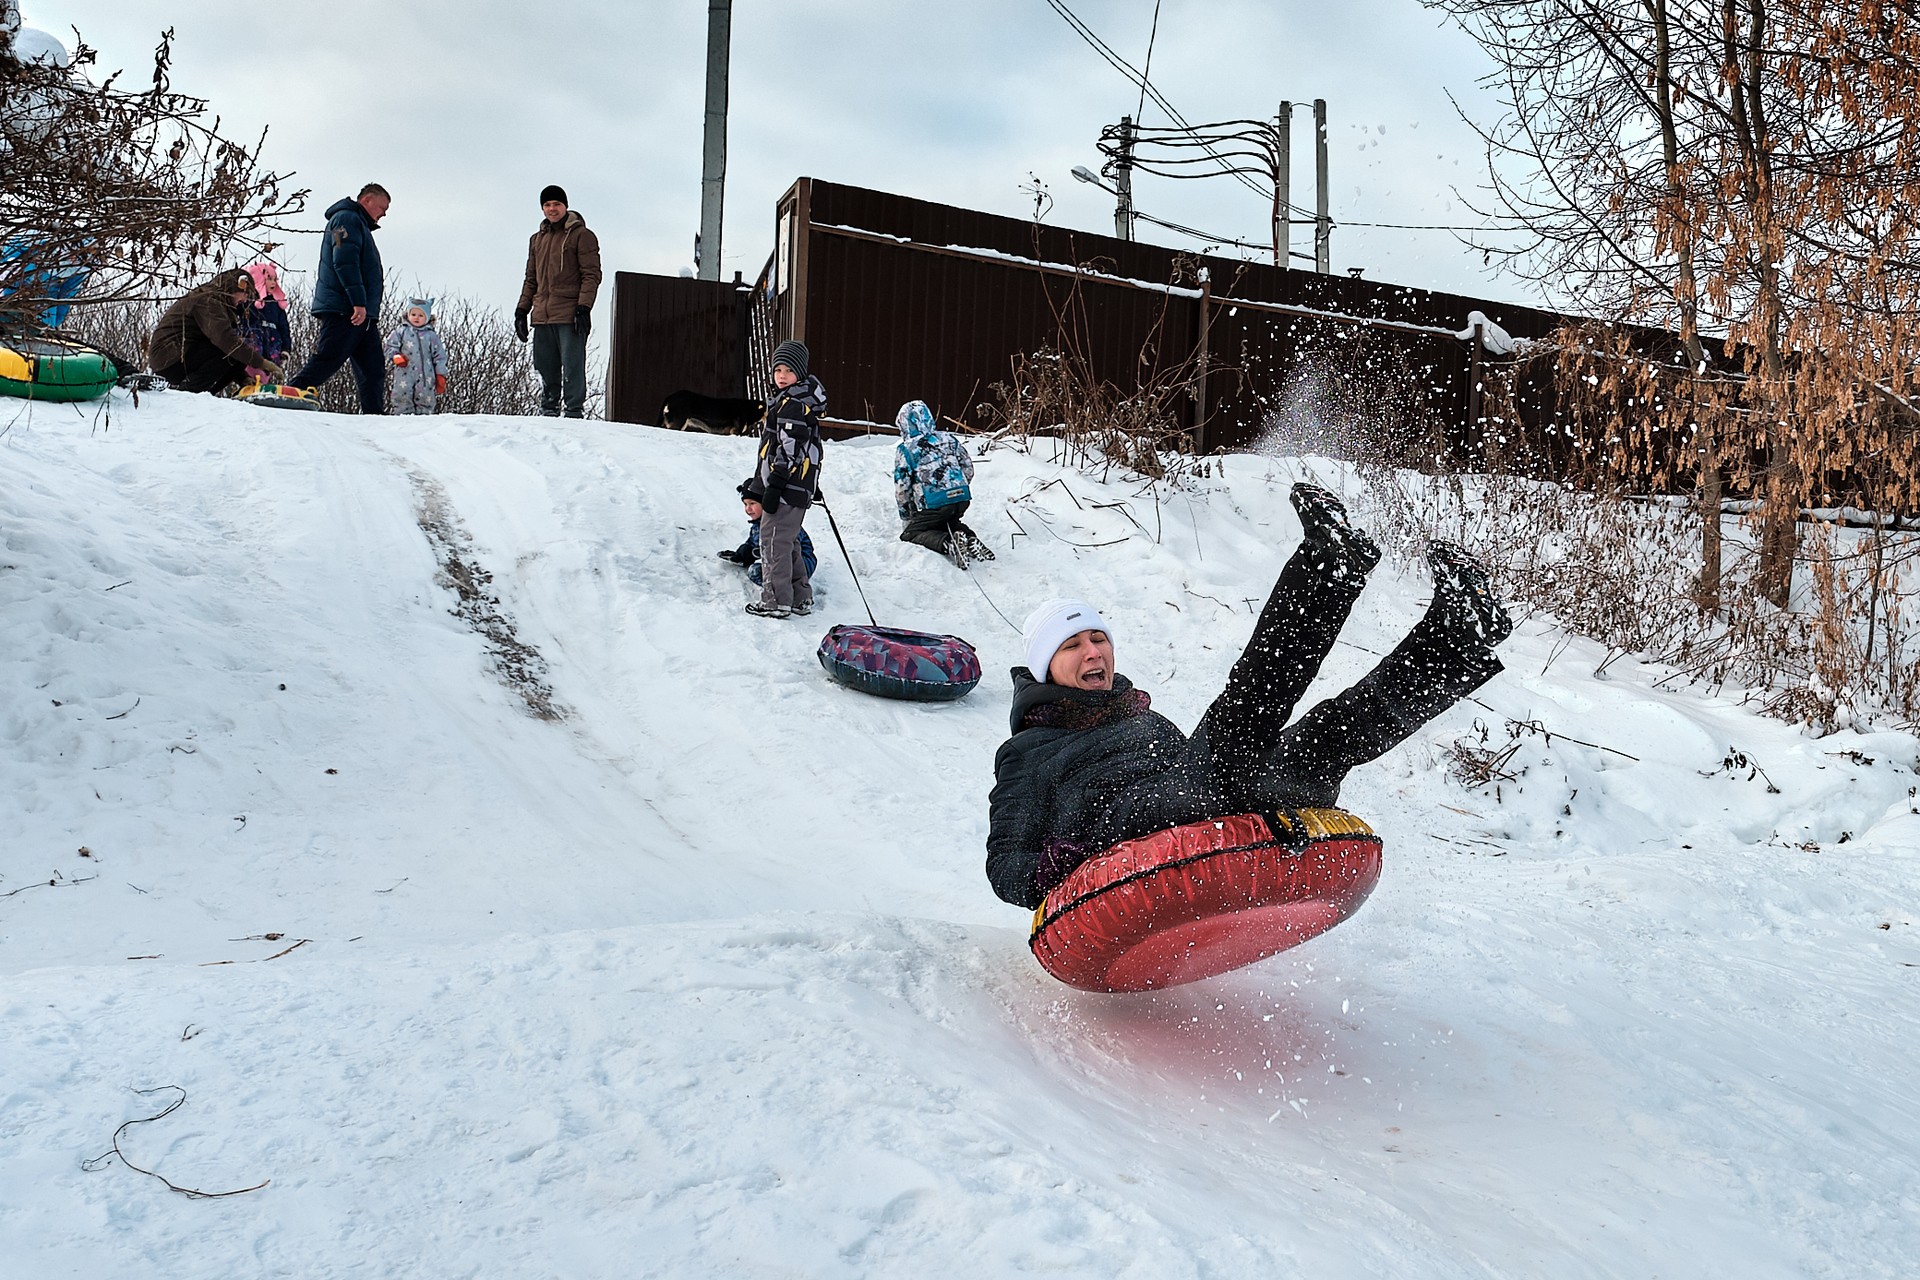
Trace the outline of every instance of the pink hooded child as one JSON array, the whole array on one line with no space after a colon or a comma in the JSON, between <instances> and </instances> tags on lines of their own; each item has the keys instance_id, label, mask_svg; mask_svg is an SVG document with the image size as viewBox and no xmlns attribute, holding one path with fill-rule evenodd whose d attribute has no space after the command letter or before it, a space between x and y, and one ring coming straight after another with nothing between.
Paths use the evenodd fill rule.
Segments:
<instances>
[{"instance_id":1,"label":"pink hooded child","mask_svg":"<svg viewBox=\"0 0 1920 1280\"><path fill-rule=\"evenodd\" d=\"M263 355L277 363L285 363L291 346L291 338L286 306L287 299L278 279L277 267L272 262L260 262L244 268L255 284L255 300L244 308L239 328L242 337ZM263 370L251 369L250 373L257 379L263 376Z\"/></svg>"}]
</instances>

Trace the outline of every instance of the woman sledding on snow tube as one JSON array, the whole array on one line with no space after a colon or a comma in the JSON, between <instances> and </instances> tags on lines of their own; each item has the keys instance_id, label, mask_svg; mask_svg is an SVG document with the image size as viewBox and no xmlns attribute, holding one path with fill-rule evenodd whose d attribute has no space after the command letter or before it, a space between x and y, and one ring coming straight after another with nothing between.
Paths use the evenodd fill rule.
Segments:
<instances>
[{"instance_id":1,"label":"woman sledding on snow tube","mask_svg":"<svg viewBox=\"0 0 1920 1280\"><path fill-rule=\"evenodd\" d=\"M1182 825L1239 814L1332 807L1348 770L1380 756L1503 668L1493 649L1513 629L1482 565L1454 545L1434 542L1427 553L1435 585L1431 606L1405 639L1364 678L1288 725L1290 715L1324 660L1380 555L1370 536L1351 525L1337 497L1303 482L1290 493L1306 535L1283 569L1242 656L1191 738L1150 708L1149 695L1115 672L1111 633L1091 604L1056 601L1035 611L1023 629L1028 665L1013 670L1012 736L997 751L987 847L987 875L1001 899L1032 910L1081 863L1116 844Z\"/></svg>"}]
</instances>

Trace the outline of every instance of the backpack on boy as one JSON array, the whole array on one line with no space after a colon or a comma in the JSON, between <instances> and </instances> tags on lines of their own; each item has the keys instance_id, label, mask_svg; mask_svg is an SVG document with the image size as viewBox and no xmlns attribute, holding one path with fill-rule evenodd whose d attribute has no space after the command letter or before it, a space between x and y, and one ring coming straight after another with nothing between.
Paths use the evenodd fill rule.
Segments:
<instances>
[{"instance_id":1,"label":"backpack on boy","mask_svg":"<svg viewBox=\"0 0 1920 1280\"><path fill-rule=\"evenodd\" d=\"M918 511L937 511L969 502L973 460L957 435L938 429L929 407L918 399L903 405L895 420L902 440L896 449L895 484L897 509L903 521Z\"/></svg>"}]
</instances>

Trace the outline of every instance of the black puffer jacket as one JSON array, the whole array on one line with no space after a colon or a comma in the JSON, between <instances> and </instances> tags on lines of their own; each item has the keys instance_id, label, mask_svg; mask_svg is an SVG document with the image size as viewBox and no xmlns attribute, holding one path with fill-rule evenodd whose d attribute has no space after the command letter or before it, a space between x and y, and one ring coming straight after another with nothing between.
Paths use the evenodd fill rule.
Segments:
<instances>
[{"instance_id":1,"label":"black puffer jacket","mask_svg":"<svg viewBox=\"0 0 1920 1280\"><path fill-rule=\"evenodd\" d=\"M1024 666L1013 669L1012 735L997 751L987 847L987 873L998 897L1030 910L1044 899L1035 877L1047 846L1072 845L1088 857L1119 841L1231 811L1184 733L1167 718L1151 711L1108 719L1092 728L1020 727L1032 709L1047 703L1076 702L1089 712L1104 708L1134 688L1124 676L1116 676L1113 691L1085 691L1037 681Z\"/></svg>"},{"instance_id":2,"label":"black puffer jacket","mask_svg":"<svg viewBox=\"0 0 1920 1280\"><path fill-rule=\"evenodd\" d=\"M817 377L807 375L785 389L775 389L768 397L761 430L761 441L753 484L764 494L773 494L775 502L803 508L809 507L819 490L819 477L823 455L819 423L826 407L826 395Z\"/></svg>"}]
</instances>

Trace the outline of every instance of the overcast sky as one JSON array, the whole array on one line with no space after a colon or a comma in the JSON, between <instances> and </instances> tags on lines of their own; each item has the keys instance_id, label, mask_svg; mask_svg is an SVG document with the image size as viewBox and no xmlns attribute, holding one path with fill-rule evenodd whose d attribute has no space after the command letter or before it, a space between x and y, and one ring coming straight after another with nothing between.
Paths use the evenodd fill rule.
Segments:
<instances>
[{"instance_id":1,"label":"overcast sky","mask_svg":"<svg viewBox=\"0 0 1920 1280\"><path fill-rule=\"evenodd\" d=\"M601 239L606 268L673 274L690 265L699 212L707 3L697 0L515 3L487 0L331 0L275 6L249 0L24 0L25 23L72 40L72 26L100 53L99 65L144 83L159 30L176 29L174 86L207 98L240 137L271 125L265 159L314 191L304 225L317 231L325 205L372 179L395 197L380 236L385 263L428 289L513 304L542 185L557 181ZM774 201L801 174L1013 216L1032 216L1031 174L1051 192L1050 224L1111 233L1113 198L1070 177L1076 163L1099 169L1099 128L1137 110L1140 94L1043 1L735 0L723 266L753 278L772 250ZM1293 201L1312 206L1311 99L1329 100L1331 203L1336 222L1472 223L1456 192L1477 194L1484 157L1447 95L1482 113L1492 107L1475 83L1490 65L1478 46L1412 0L1162 0L1150 72L1156 87L1191 122L1272 115L1281 99L1295 101ZM1363 266L1369 278L1520 302L1537 301L1524 285L1500 278L1449 233L1338 226L1332 240L1334 270ZM1139 174L1134 196L1141 211L1219 234L1266 240L1267 202L1229 178L1185 182ZM1154 0L1067 0L1074 12L1135 67L1146 61ZM290 268L309 269L318 242L304 239L286 252ZM1184 248L1196 242L1142 223L1141 239ZM1296 227L1295 249L1311 251L1309 229ZM1169 123L1149 101L1145 123Z\"/></svg>"}]
</instances>

